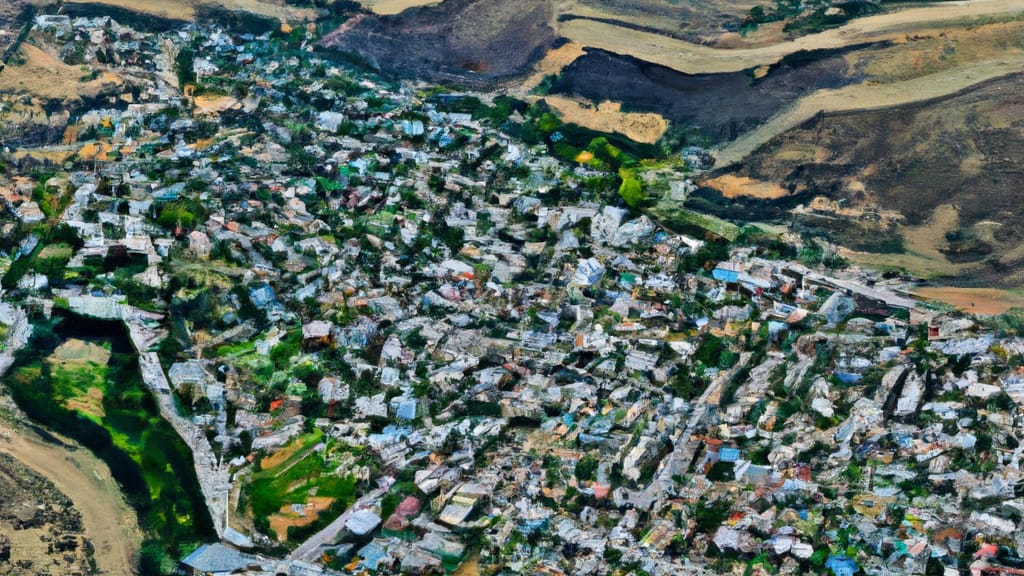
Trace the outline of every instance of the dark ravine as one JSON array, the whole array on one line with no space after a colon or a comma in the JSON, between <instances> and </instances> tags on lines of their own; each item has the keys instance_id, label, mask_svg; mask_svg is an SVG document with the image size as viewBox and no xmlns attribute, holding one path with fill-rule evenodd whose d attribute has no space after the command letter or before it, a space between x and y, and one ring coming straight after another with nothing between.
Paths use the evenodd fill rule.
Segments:
<instances>
[{"instance_id":1,"label":"dark ravine","mask_svg":"<svg viewBox=\"0 0 1024 576\"><path fill-rule=\"evenodd\" d=\"M145 388L138 373L137 356L124 326L119 322L87 318L62 310L54 310L54 322L38 320L33 340L3 380L20 408L30 418L42 426L79 442L107 464L129 503L138 513L143 530L152 538L159 538L160 545L144 545L140 569L147 574L146 564L158 561L162 547L173 556L181 545L213 536L213 529L193 467L191 453L168 423L159 418L155 401ZM107 377L119 383L103 401L107 413L103 425L54 403L48 392L45 381L23 382L19 378L19 368L45 363L44 357L61 343L71 338L110 342L112 356ZM141 465L115 443L108 427L135 440L142 459ZM189 518L188 527L178 524L181 517ZM166 466L173 470L173 478L166 475ZM160 494L159 500L151 498L154 491Z\"/></svg>"},{"instance_id":2,"label":"dark ravine","mask_svg":"<svg viewBox=\"0 0 1024 576\"><path fill-rule=\"evenodd\" d=\"M757 80L751 71L715 74L685 74L659 65L597 49L588 49L586 54L567 67L552 85L551 93L578 96L597 102L605 100L622 102L625 110L659 113L680 129L697 130L714 142L732 140L759 125L777 113L779 109L816 90L841 87L859 80L843 57L845 53L867 47L862 45L838 50L798 53L771 67L767 75Z\"/></svg>"}]
</instances>

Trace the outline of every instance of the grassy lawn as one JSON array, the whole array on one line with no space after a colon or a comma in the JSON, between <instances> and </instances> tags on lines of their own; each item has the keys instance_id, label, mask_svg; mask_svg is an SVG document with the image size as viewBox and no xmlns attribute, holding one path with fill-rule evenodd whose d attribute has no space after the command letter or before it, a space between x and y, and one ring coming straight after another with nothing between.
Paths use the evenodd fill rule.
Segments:
<instances>
[{"instance_id":1,"label":"grassy lawn","mask_svg":"<svg viewBox=\"0 0 1024 576\"><path fill-rule=\"evenodd\" d=\"M270 525L282 526L290 524L282 518L289 515L281 511L293 504L309 505L316 504L321 509L315 522L303 522L303 529L314 530L317 525L324 524L349 507L356 498L356 479L350 475L339 475L334 472L337 466L327 449L314 451L315 447L324 440L324 432L316 430L295 439L276 453L261 461L263 468L249 476L243 490L250 511L257 528L266 533L275 531ZM295 540L290 529L288 534L276 534L280 540ZM330 504L323 510L325 502Z\"/></svg>"}]
</instances>

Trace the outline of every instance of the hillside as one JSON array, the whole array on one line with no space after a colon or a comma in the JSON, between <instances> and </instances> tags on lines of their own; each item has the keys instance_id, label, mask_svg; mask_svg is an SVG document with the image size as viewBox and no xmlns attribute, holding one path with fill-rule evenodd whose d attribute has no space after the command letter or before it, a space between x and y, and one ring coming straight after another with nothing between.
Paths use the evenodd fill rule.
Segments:
<instances>
[{"instance_id":1,"label":"hillside","mask_svg":"<svg viewBox=\"0 0 1024 576\"><path fill-rule=\"evenodd\" d=\"M1024 201L1024 175L1015 159L1024 154L1024 74L1016 74L977 86L954 96L897 107L820 115L775 137L728 172L733 176L780 184L791 194L770 204L759 200L732 197L726 205L707 190L703 202L730 216L755 211L764 217L793 217L797 227L829 236L837 243L875 253L850 253L854 259L887 267L902 268L914 274L933 277L958 276L958 283L968 285L1019 285L1024 278L1024 252L1020 247L1024 234L1020 207ZM869 215L879 211L899 214L894 225L885 226ZM842 208L818 201L811 210L788 212L800 204L807 206L818 196L840 203Z\"/></svg>"}]
</instances>

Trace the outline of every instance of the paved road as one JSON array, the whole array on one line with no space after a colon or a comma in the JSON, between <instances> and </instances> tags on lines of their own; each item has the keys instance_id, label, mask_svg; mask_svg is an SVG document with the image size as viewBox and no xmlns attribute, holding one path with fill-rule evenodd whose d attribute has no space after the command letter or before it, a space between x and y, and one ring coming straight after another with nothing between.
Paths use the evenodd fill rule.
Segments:
<instances>
[{"instance_id":1,"label":"paved road","mask_svg":"<svg viewBox=\"0 0 1024 576\"><path fill-rule=\"evenodd\" d=\"M387 490L378 488L365 495L356 502L347 510L322 530L311 537L294 550L286 559L307 562L315 562L318 558L321 547L335 540L347 521L354 512L368 507L384 494Z\"/></svg>"}]
</instances>

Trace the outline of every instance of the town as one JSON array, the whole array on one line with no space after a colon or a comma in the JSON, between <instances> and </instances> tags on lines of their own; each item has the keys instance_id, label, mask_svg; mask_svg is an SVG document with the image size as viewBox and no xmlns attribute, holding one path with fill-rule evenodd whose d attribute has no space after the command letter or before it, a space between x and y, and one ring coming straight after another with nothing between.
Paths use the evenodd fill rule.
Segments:
<instances>
[{"instance_id":1,"label":"town","mask_svg":"<svg viewBox=\"0 0 1024 576\"><path fill-rule=\"evenodd\" d=\"M166 515L209 537L143 547L141 563L154 573L219 574L769 574L1011 574L1022 570L1019 409L1024 399L1024 342L1015 316L979 317L915 297L907 277L851 267L826 244L779 227L658 216L658 202L684 203L704 156L700 148L666 152L563 123L543 103L391 80L313 51L304 28L238 34L210 24L143 32L114 19L37 15L29 41L57 47L68 62L100 81L98 92L70 116L58 141L5 150L2 174L0 369L15 368L73 317L123 325L154 408L189 451L203 515L175 503ZM78 398L51 399L109 431L116 446L128 446L117 421ZM6 118L24 118L33 103L10 99L3 103ZM30 393L12 376L13 399L31 415ZM152 479L144 453L135 460L146 480Z\"/></svg>"}]
</instances>

